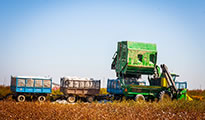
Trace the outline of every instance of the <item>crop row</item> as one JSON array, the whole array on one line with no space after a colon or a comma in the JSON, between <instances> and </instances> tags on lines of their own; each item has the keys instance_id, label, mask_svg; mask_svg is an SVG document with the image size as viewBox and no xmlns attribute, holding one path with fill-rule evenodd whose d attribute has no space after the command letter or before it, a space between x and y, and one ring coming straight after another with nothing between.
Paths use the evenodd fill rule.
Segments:
<instances>
[{"instance_id":1,"label":"crop row","mask_svg":"<svg viewBox=\"0 0 205 120\"><path fill-rule=\"evenodd\" d=\"M21 103L9 101L0 101L0 119L57 119L100 119L98 120L105 119L131 119L135 120L140 119L205 119L205 102L201 101L194 101L190 102L186 101L159 102L154 102L153 103L147 102L142 102L128 101L118 102L116 101L112 103L84 103L68 104L66 105L48 102L43 103L33 102L29 102Z\"/></svg>"}]
</instances>

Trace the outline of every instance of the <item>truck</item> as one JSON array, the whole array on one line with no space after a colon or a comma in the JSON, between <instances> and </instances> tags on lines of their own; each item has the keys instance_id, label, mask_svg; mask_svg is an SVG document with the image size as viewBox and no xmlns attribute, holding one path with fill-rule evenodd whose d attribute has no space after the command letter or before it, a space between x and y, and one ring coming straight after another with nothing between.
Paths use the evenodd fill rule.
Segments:
<instances>
[{"instance_id":1,"label":"truck","mask_svg":"<svg viewBox=\"0 0 205 120\"><path fill-rule=\"evenodd\" d=\"M116 74L116 76L119 80L120 82L119 83L124 96L130 99L133 99L137 101L144 100L155 100L157 99L158 101L167 100L180 99L191 100L191 98L187 95L187 91L185 88L181 89L181 88L177 89L175 82L175 78L178 76L175 74L171 74L168 70L167 66L164 64L161 65L161 70L160 67L156 64L157 62L157 48L156 44L127 41L120 41L122 42L118 42L117 49L113 57L113 61L111 65L111 69L115 70ZM133 84L127 84L127 82L131 79L135 78L136 81L142 77L142 75L144 75L148 76L149 85L142 85L136 84L137 82ZM186 83L182 83L178 82L177 84L181 85ZM109 90L108 88L108 92L110 92Z\"/></svg>"},{"instance_id":2,"label":"truck","mask_svg":"<svg viewBox=\"0 0 205 120\"><path fill-rule=\"evenodd\" d=\"M40 102L42 102L46 100L46 96L52 92L52 78L48 77L29 76L11 76L11 82L10 89L12 92L12 93L7 95L7 97L12 96L12 98L17 100L19 102L23 102L27 99L36 99Z\"/></svg>"}]
</instances>

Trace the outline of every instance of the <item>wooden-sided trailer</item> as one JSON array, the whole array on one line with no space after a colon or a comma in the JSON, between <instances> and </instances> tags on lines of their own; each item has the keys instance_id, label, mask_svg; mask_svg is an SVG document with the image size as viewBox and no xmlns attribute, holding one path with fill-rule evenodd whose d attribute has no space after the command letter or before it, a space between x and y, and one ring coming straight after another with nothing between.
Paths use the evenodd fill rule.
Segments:
<instances>
[{"instance_id":1,"label":"wooden-sided trailer","mask_svg":"<svg viewBox=\"0 0 205 120\"><path fill-rule=\"evenodd\" d=\"M90 78L86 78L68 77L62 77L60 81L60 90L64 95L63 94L63 99L66 99L68 102L73 103L80 99L86 100L88 102L92 102L94 100L99 98L100 97L99 92L100 94L100 88L101 84L100 80L94 80Z\"/></svg>"}]
</instances>

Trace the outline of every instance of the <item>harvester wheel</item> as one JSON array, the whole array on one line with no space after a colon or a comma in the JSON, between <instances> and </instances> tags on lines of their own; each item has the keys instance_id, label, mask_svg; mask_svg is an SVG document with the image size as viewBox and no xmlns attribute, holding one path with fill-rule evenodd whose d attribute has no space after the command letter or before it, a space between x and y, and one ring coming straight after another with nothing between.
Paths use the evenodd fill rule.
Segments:
<instances>
[{"instance_id":1,"label":"harvester wheel","mask_svg":"<svg viewBox=\"0 0 205 120\"><path fill-rule=\"evenodd\" d=\"M38 97L38 101L40 102L44 102L46 99L46 97L41 95L41 96Z\"/></svg>"},{"instance_id":2,"label":"harvester wheel","mask_svg":"<svg viewBox=\"0 0 205 120\"><path fill-rule=\"evenodd\" d=\"M69 96L67 99L68 102L70 103L74 103L76 101L76 97L74 96Z\"/></svg>"},{"instance_id":3,"label":"harvester wheel","mask_svg":"<svg viewBox=\"0 0 205 120\"><path fill-rule=\"evenodd\" d=\"M93 96L89 96L86 98L87 102L92 103L94 99L94 97Z\"/></svg>"},{"instance_id":4,"label":"harvester wheel","mask_svg":"<svg viewBox=\"0 0 205 120\"><path fill-rule=\"evenodd\" d=\"M162 91L161 93L160 91L159 97L159 101L171 101L172 99L172 94L168 91Z\"/></svg>"},{"instance_id":5,"label":"harvester wheel","mask_svg":"<svg viewBox=\"0 0 205 120\"><path fill-rule=\"evenodd\" d=\"M24 102L26 99L27 98L23 95L18 95L17 100L19 102Z\"/></svg>"},{"instance_id":6,"label":"harvester wheel","mask_svg":"<svg viewBox=\"0 0 205 120\"><path fill-rule=\"evenodd\" d=\"M136 94L135 101L140 102L145 101L145 97L143 95L139 94L137 96Z\"/></svg>"}]
</instances>

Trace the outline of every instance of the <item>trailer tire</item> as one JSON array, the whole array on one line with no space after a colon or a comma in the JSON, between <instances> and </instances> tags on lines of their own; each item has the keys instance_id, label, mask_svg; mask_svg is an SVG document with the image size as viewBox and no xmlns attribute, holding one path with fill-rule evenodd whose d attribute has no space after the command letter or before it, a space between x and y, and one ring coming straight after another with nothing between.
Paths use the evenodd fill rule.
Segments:
<instances>
[{"instance_id":1,"label":"trailer tire","mask_svg":"<svg viewBox=\"0 0 205 120\"><path fill-rule=\"evenodd\" d=\"M7 99L5 100L10 101L16 99L16 98L13 94L9 94L7 95L6 95L4 99Z\"/></svg>"},{"instance_id":2,"label":"trailer tire","mask_svg":"<svg viewBox=\"0 0 205 120\"><path fill-rule=\"evenodd\" d=\"M162 101L171 101L172 99L172 94L168 91L164 90L166 91L161 91L159 95L159 99L160 103Z\"/></svg>"},{"instance_id":3,"label":"trailer tire","mask_svg":"<svg viewBox=\"0 0 205 120\"><path fill-rule=\"evenodd\" d=\"M17 100L19 102L24 102L26 99L27 98L23 95L18 95Z\"/></svg>"},{"instance_id":4,"label":"trailer tire","mask_svg":"<svg viewBox=\"0 0 205 120\"><path fill-rule=\"evenodd\" d=\"M38 101L41 102L42 102L46 101L46 97L42 95L43 96L38 96Z\"/></svg>"},{"instance_id":5,"label":"trailer tire","mask_svg":"<svg viewBox=\"0 0 205 120\"><path fill-rule=\"evenodd\" d=\"M70 103L74 103L76 101L76 97L74 96L68 96L67 101Z\"/></svg>"},{"instance_id":6,"label":"trailer tire","mask_svg":"<svg viewBox=\"0 0 205 120\"><path fill-rule=\"evenodd\" d=\"M114 95L114 100L122 100L122 97L119 95Z\"/></svg>"},{"instance_id":7,"label":"trailer tire","mask_svg":"<svg viewBox=\"0 0 205 120\"><path fill-rule=\"evenodd\" d=\"M145 97L141 94L138 94L137 96L136 94L135 101L140 102L145 101Z\"/></svg>"},{"instance_id":8,"label":"trailer tire","mask_svg":"<svg viewBox=\"0 0 205 120\"><path fill-rule=\"evenodd\" d=\"M89 96L87 97L86 98L87 102L92 103L94 101L94 97L93 96Z\"/></svg>"}]
</instances>

